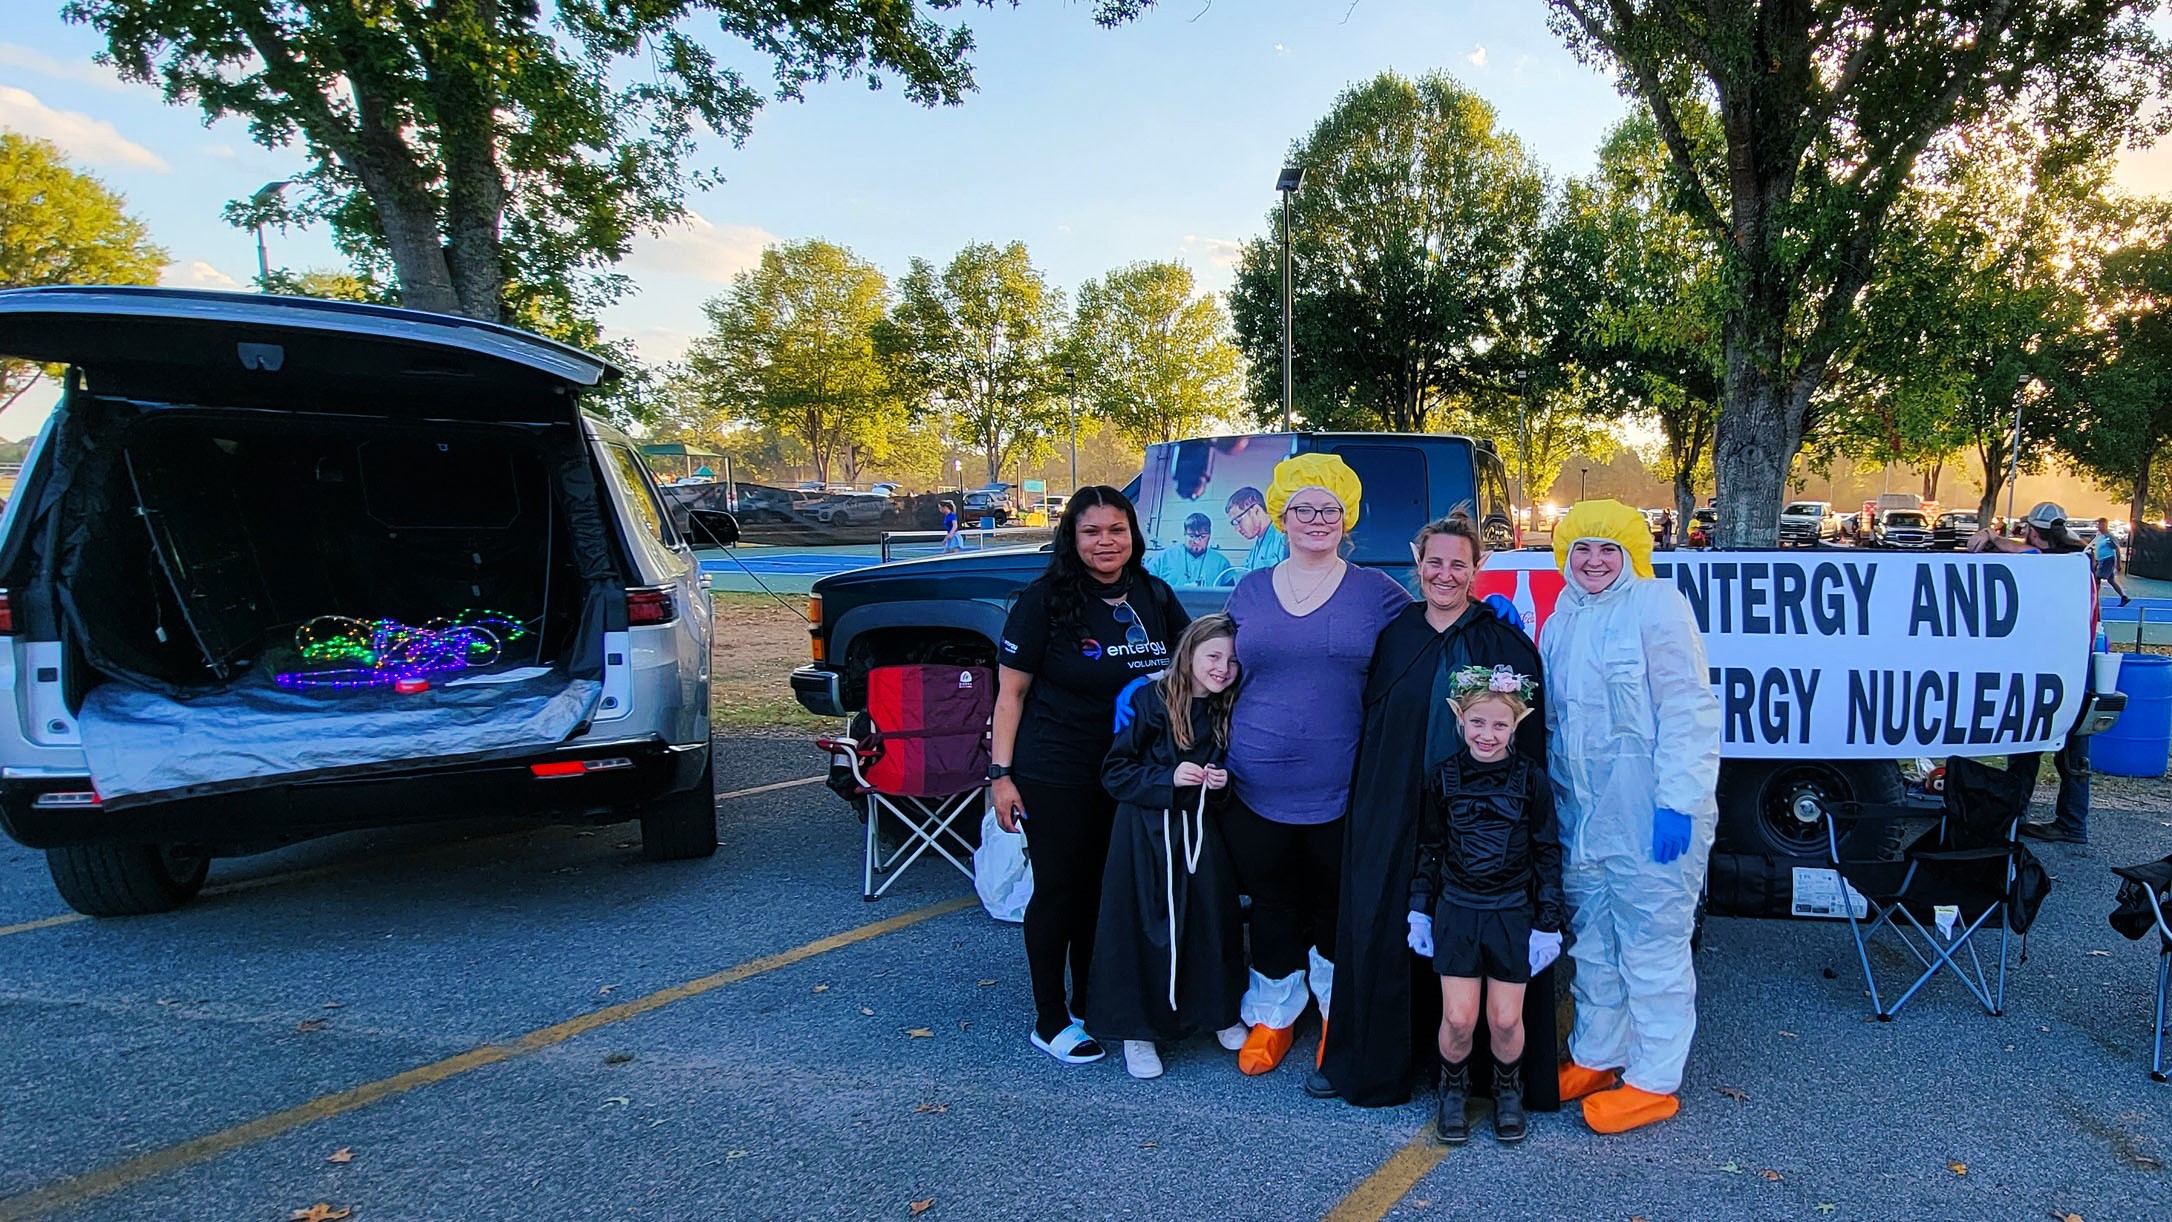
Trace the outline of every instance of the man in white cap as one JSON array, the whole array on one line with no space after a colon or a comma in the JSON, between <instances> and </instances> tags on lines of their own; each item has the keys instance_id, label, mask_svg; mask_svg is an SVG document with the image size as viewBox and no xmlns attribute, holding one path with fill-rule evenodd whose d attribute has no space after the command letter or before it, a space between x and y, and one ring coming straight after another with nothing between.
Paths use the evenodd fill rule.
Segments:
<instances>
[{"instance_id":1,"label":"man in white cap","mask_svg":"<svg viewBox=\"0 0 2172 1222\"><path fill-rule=\"evenodd\" d=\"M2036 839L2086 845L2090 796L2089 738L2071 734L2052 758L2061 783L2052 822L2022 824L2021 833ZM2059 504L2047 501L2036 504L2023 520L2022 539L2003 538L1988 530L1978 530L1969 543L1969 550L2022 554L2064 554L2084 551L2084 544L2067 528L2065 511ZM2009 755L2008 769L2034 775L2040 766L2040 752ZM2090 576L2093 621L2097 586L2093 571Z\"/></svg>"}]
</instances>

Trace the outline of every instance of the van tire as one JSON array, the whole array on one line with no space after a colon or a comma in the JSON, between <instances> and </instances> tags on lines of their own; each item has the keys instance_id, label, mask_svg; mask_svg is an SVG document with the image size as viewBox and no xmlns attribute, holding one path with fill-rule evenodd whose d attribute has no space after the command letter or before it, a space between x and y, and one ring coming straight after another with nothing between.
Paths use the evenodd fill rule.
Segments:
<instances>
[{"instance_id":1,"label":"van tire","mask_svg":"<svg viewBox=\"0 0 2172 1222\"><path fill-rule=\"evenodd\" d=\"M1795 797L1810 794L1829 800L1888 804L1900 802L1904 795L1898 768L1893 761L1767 760L1728 760L1721 763L1717 788L1719 820L1715 851L1759 856L1826 860L1829 851L1822 819L1805 823L1790 814ZM1849 859L1875 859L1894 854L1902 828L1890 823L1862 825L1840 838L1841 853Z\"/></svg>"},{"instance_id":2,"label":"van tire","mask_svg":"<svg viewBox=\"0 0 2172 1222\"><path fill-rule=\"evenodd\" d=\"M653 861L685 860L710 857L718 848L717 815L714 781L714 755L711 747L709 759L696 783L687 790L669 795L650 805L640 816L643 858Z\"/></svg>"},{"instance_id":3,"label":"van tire","mask_svg":"<svg viewBox=\"0 0 2172 1222\"><path fill-rule=\"evenodd\" d=\"M76 911L96 918L171 912L194 897L202 888L208 872L209 856L180 846L123 843L70 846L45 850L49 872L62 899Z\"/></svg>"}]
</instances>

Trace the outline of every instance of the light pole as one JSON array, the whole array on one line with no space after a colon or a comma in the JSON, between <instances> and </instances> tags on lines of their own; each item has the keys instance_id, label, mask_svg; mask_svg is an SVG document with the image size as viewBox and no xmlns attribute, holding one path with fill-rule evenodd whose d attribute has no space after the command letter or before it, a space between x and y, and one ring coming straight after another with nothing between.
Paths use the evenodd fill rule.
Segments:
<instances>
[{"instance_id":1,"label":"light pole","mask_svg":"<svg viewBox=\"0 0 2172 1222\"><path fill-rule=\"evenodd\" d=\"M1514 374L1517 391L1519 429L1519 498L1522 502L1525 521L1529 520L1533 507L1529 499L1528 487L1529 439L1526 394L1528 370L1518 369Z\"/></svg>"},{"instance_id":2,"label":"light pole","mask_svg":"<svg viewBox=\"0 0 2172 1222\"><path fill-rule=\"evenodd\" d=\"M1286 432L1292 430L1292 308L1290 207L1291 197L1299 187L1305 172L1303 166L1288 166L1281 170L1275 189L1281 194L1283 345L1282 394L1283 427Z\"/></svg>"},{"instance_id":3,"label":"light pole","mask_svg":"<svg viewBox=\"0 0 2172 1222\"><path fill-rule=\"evenodd\" d=\"M268 287L269 274L267 249L261 212L289 185L289 180L279 180L265 184L250 197L257 209L258 219L254 225L259 265L259 289L264 292Z\"/></svg>"},{"instance_id":4,"label":"light pole","mask_svg":"<svg viewBox=\"0 0 2172 1222\"><path fill-rule=\"evenodd\" d=\"M1587 491L1586 487L1588 478L1588 467L1580 467L1580 480L1579 501L1587 499Z\"/></svg>"},{"instance_id":5,"label":"light pole","mask_svg":"<svg viewBox=\"0 0 2172 1222\"><path fill-rule=\"evenodd\" d=\"M2022 442L2022 424L2023 396L2017 392L2013 436L2011 446L2007 487L2008 495L2006 519L2010 525L2013 520L2016 485L2018 478L2018 457Z\"/></svg>"},{"instance_id":6,"label":"light pole","mask_svg":"<svg viewBox=\"0 0 2172 1222\"><path fill-rule=\"evenodd\" d=\"M1070 480L1071 492L1075 495L1078 488L1078 439L1076 401L1076 376L1074 368L1067 365L1064 369L1064 376L1067 381L1069 405L1069 422L1071 438L1070 469Z\"/></svg>"}]
</instances>

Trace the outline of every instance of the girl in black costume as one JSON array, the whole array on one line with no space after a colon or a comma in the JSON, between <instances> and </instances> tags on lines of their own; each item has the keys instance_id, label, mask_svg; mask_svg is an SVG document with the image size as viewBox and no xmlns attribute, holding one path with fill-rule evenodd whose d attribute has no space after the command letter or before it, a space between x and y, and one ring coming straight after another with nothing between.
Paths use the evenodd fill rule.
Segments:
<instances>
[{"instance_id":1,"label":"girl in black costume","mask_svg":"<svg viewBox=\"0 0 2172 1222\"><path fill-rule=\"evenodd\" d=\"M1136 1078L1157 1078L1163 1069L1155 1044L1214 1030L1226 1048L1241 1048L1247 1029L1236 1019L1245 976L1237 893L1214 809L1230 780L1224 765L1237 673L1233 621L1217 614L1193 622L1179 639L1172 665L1158 680L1129 693L1130 713L1104 763L1101 783L1118 804L1103 881L1086 1026L1098 1040L1123 1040L1127 1070Z\"/></svg>"}]
</instances>

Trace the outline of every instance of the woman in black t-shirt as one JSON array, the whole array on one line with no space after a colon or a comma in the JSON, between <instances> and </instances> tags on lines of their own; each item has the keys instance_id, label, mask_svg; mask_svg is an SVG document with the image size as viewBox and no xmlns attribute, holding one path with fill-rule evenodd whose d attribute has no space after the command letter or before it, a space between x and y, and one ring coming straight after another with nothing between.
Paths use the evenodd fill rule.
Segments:
<instances>
[{"instance_id":1,"label":"woman in black t-shirt","mask_svg":"<svg viewBox=\"0 0 2172 1222\"><path fill-rule=\"evenodd\" d=\"M1165 668L1173 642L1190 621L1168 585L1143 570L1144 545L1132 504L1114 487L1080 488L1065 507L1048 570L1022 591L1005 624L1000 650L999 691L993 722L991 800L1001 827L1026 833L1035 884L1023 924L1036 1013L1032 1044L1065 1064L1086 1064L1104 1055L1073 1015L1085 1008L1101 881L1117 804L1100 785L1101 766L1113 741L1117 697L1127 684ZM1067 961L1072 975L1068 1002L1064 974Z\"/></svg>"}]
</instances>

